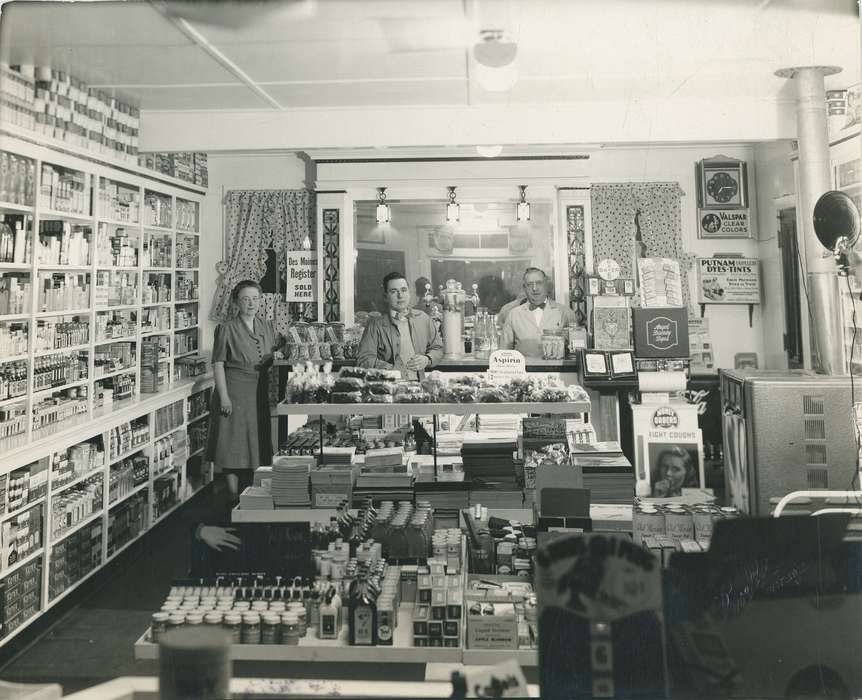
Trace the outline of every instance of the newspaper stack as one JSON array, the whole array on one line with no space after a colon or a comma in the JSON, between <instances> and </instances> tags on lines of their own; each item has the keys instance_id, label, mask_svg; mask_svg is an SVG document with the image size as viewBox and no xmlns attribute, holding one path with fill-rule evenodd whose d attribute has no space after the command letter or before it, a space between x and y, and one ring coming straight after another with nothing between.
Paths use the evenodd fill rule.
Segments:
<instances>
[{"instance_id":1,"label":"newspaper stack","mask_svg":"<svg viewBox=\"0 0 862 700\"><path fill-rule=\"evenodd\" d=\"M240 495L240 510L272 510L274 507L272 495L266 489L255 486L249 486Z\"/></svg>"},{"instance_id":2,"label":"newspaper stack","mask_svg":"<svg viewBox=\"0 0 862 700\"><path fill-rule=\"evenodd\" d=\"M272 497L276 507L294 507L310 505L309 488L309 473L315 462L314 457L304 456L277 456L274 460L272 469L271 484Z\"/></svg>"},{"instance_id":3,"label":"newspaper stack","mask_svg":"<svg viewBox=\"0 0 862 700\"><path fill-rule=\"evenodd\" d=\"M518 414L481 414L477 416L477 432L481 433L494 432L517 432L522 415Z\"/></svg>"}]
</instances>

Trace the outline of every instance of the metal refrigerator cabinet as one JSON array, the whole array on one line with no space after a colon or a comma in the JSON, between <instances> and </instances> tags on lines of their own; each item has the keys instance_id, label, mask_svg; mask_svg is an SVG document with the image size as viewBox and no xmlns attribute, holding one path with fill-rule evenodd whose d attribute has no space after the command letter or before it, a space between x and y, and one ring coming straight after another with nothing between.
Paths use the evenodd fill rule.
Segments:
<instances>
[{"instance_id":1,"label":"metal refrigerator cabinet","mask_svg":"<svg viewBox=\"0 0 862 700\"><path fill-rule=\"evenodd\" d=\"M792 491L811 489L845 490L850 485L855 465L855 434L849 377L834 377L819 375L807 370L721 370L720 386L723 414L723 438L725 461L725 483L729 502L745 513L757 516L768 516L780 498ZM856 390L862 398L862 380Z\"/></svg>"}]
</instances>

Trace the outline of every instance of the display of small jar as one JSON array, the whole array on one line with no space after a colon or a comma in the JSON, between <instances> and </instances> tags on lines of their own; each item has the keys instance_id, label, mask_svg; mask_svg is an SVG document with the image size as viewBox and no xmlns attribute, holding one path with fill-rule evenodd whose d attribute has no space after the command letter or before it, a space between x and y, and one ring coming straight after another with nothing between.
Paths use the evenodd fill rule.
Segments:
<instances>
[{"instance_id":1,"label":"display of small jar","mask_svg":"<svg viewBox=\"0 0 862 700\"><path fill-rule=\"evenodd\" d=\"M561 360L565 358L565 335L564 331L543 330L541 339L543 359L550 360Z\"/></svg>"},{"instance_id":2,"label":"display of small jar","mask_svg":"<svg viewBox=\"0 0 862 700\"><path fill-rule=\"evenodd\" d=\"M283 644L292 645L298 645L300 636L299 631L299 620L297 615L291 612L287 612L281 616L281 639Z\"/></svg>"},{"instance_id":3,"label":"display of small jar","mask_svg":"<svg viewBox=\"0 0 862 700\"><path fill-rule=\"evenodd\" d=\"M262 616L261 631L261 644L278 644L280 639L281 617L280 613L268 612Z\"/></svg>"},{"instance_id":4,"label":"display of small jar","mask_svg":"<svg viewBox=\"0 0 862 700\"><path fill-rule=\"evenodd\" d=\"M236 612L229 612L224 614L222 625L223 629L228 632L232 644L238 644L242 643L242 615Z\"/></svg>"},{"instance_id":5,"label":"display of small jar","mask_svg":"<svg viewBox=\"0 0 862 700\"><path fill-rule=\"evenodd\" d=\"M241 644L261 644L261 618L259 613L255 612L247 612L242 615Z\"/></svg>"}]
</instances>

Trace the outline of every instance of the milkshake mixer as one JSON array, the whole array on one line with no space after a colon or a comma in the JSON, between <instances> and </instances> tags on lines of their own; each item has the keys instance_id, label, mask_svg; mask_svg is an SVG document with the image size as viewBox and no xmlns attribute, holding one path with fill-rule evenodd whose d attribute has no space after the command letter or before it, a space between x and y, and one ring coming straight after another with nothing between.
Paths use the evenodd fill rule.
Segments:
<instances>
[{"instance_id":1,"label":"milkshake mixer","mask_svg":"<svg viewBox=\"0 0 862 700\"><path fill-rule=\"evenodd\" d=\"M464 306L466 298L466 294L460 282L451 279L446 282L446 287L441 292L441 302L443 306L443 312L442 331L444 347L444 357L448 359L457 359L463 357L463 343L462 339L464 319Z\"/></svg>"}]
</instances>

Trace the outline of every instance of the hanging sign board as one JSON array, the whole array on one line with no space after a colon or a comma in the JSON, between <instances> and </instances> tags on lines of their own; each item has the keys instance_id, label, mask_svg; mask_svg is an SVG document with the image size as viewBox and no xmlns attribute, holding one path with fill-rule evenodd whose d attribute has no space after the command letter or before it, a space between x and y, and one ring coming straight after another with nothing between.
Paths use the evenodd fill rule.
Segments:
<instances>
[{"instance_id":1,"label":"hanging sign board","mask_svg":"<svg viewBox=\"0 0 862 700\"><path fill-rule=\"evenodd\" d=\"M729 257L697 258L698 300L700 304L757 304L761 303L759 260L755 258Z\"/></svg>"},{"instance_id":2,"label":"hanging sign board","mask_svg":"<svg viewBox=\"0 0 862 700\"><path fill-rule=\"evenodd\" d=\"M751 238L751 218L749 209L727 210L698 208L698 229L699 237L703 239L714 238Z\"/></svg>"},{"instance_id":3,"label":"hanging sign board","mask_svg":"<svg viewBox=\"0 0 862 700\"><path fill-rule=\"evenodd\" d=\"M286 251L286 302L314 302L317 298L317 253L313 251Z\"/></svg>"}]
</instances>

